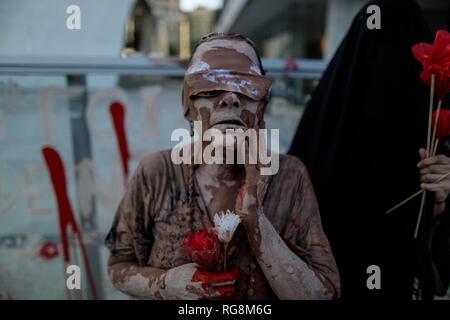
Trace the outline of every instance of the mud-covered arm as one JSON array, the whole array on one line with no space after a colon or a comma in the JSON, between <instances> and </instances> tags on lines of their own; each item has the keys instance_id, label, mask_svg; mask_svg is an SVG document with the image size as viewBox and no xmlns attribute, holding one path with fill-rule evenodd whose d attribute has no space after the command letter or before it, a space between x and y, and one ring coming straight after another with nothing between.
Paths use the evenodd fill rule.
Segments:
<instances>
[{"instance_id":1,"label":"mud-covered arm","mask_svg":"<svg viewBox=\"0 0 450 320\"><path fill-rule=\"evenodd\" d=\"M108 274L115 288L127 295L134 298L141 299L165 299L161 293L164 287L165 276L166 272L161 269L150 267L141 267L135 262L127 261L119 262L111 256L108 260Z\"/></svg>"},{"instance_id":2,"label":"mud-covered arm","mask_svg":"<svg viewBox=\"0 0 450 320\"><path fill-rule=\"evenodd\" d=\"M106 245L110 251L110 255L108 261L108 274L114 286L122 292L132 297L147 299L161 299L160 291L164 281L165 271L160 269L147 266L147 263L153 242L150 229L151 225L151 218L149 212L149 206L151 199L151 194L145 174L143 166L139 165L128 185L128 186L116 212L114 221L105 241Z\"/></svg>"},{"instance_id":3,"label":"mud-covered arm","mask_svg":"<svg viewBox=\"0 0 450 320\"><path fill-rule=\"evenodd\" d=\"M180 299L187 300L194 300L220 297L221 292L205 292L201 282L193 282L194 275L198 272L197 265L193 263L184 264L168 270L164 270L148 266L140 266L138 263L130 261L122 261L110 256L108 263L108 274L115 287L120 291L131 297L139 299L164 300L176 300Z\"/></svg>"},{"instance_id":4,"label":"mud-covered arm","mask_svg":"<svg viewBox=\"0 0 450 320\"><path fill-rule=\"evenodd\" d=\"M313 189L305 168L303 168L301 176L297 186L297 197L293 199L284 199L284 201L294 201L292 212L288 213L289 218L285 230L281 237L277 232L255 200L256 187L247 188L243 196L243 212L248 212L247 217L243 219L252 249L272 289L279 299L332 299L340 296L340 282L336 264L327 239L322 228L318 206Z\"/></svg>"}]
</instances>

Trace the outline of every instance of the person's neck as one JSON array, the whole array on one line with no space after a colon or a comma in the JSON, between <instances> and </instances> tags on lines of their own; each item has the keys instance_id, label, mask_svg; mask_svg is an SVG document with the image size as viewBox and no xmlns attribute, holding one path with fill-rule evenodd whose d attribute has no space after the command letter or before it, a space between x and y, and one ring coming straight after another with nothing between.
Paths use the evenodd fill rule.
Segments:
<instances>
[{"instance_id":1,"label":"person's neck","mask_svg":"<svg viewBox=\"0 0 450 320\"><path fill-rule=\"evenodd\" d=\"M245 173L245 169L243 165L233 164L201 164L197 169L199 174L204 175L208 175L215 178L219 180L234 181L238 181L244 178Z\"/></svg>"}]
</instances>

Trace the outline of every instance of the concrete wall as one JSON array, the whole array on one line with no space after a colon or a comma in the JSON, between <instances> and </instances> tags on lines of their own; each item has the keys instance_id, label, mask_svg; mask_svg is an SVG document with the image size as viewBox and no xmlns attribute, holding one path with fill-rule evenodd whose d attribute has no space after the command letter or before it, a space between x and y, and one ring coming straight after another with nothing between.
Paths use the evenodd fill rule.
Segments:
<instances>
[{"instance_id":1,"label":"concrete wall","mask_svg":"<svg viewBox=\"0 0 450 320\"><path fill-rule=\"evenodd\" d=\"M135 0L38 0L16 0L14 1L0 1L0 55L77 56L119 56L123 46L126 22ZM66 12L66 8L72 4L77 4L81 9L81 30L69 30L66 26L66 19L70 16Z\"/></svg>"}]
</instances>

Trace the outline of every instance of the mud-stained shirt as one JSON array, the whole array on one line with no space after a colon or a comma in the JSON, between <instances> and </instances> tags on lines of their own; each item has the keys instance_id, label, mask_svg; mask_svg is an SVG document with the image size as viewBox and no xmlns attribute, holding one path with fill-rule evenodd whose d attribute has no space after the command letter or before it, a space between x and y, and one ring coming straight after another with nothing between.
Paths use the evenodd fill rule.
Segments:
<instances>
[{"instance_id":1,"label":"mud-stained shirt","mask_svg":"<svg viewBox=\"0 0 450 320\"><path fill-rule=\"evenodd\" d=\"M130 182L117 210L113 224L106 239L106 244L110 251L112 261L120 262L124 261L135 262L141 266L149 266L165 270L190 262L185 255L183 245L186 235L192 231L214 226L208 214L194 178L193 206L188 201L190 173L192 167L186 164L176 165L171 161L171 150L165 150L148 155L141 161ZM279 171L274 176L264 176L258 186L257 202L268 219L289 248L312 269L328 291L335 297L339 295L340 289L339 276L334 258L327 238L323 231L316 199L306 168L298 158L292 156L280 155ZM277 299L252 253L244 228L241 223L235 235L236 248L233 261L239 265L240 276L236 283L237 299Z\"/></svg>"}]
</instances>

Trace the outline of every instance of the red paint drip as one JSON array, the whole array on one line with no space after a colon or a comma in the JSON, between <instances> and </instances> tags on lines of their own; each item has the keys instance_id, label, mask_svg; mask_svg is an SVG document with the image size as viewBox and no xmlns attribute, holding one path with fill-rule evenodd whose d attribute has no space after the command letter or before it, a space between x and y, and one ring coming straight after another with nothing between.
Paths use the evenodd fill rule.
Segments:
<instances>
[{"instance_id":1,"label":"red paint drip","mask_svg":"<svg viewBox=\"0 0 450 320\"><path fill-rule=\"evenodd\" d=\"M65 172L64 165L60 156L54 148L49 146L42 149L42 153L46 163L50 176L55 194L57 202L59 217L60 236L63 248L63 259L66 264L70 263L69 243L67 229L70 226L78 241L81 250L84 263L87 271L88 279L94 299L97 299L97 293L89 261L80 230L74 216L68 196Z\"/></svg>"},{"instance_id":2,"label":"red paint drip","mask_svg":"<svg viewBox=\"0 0 450 320\"><path fill-rule=\"evenodd\" d=\"M38 255L42 258L46 260L50 260L58 256L58 248L56 244L52 242L45 242L41 247L39 250Z\"/></svg>"},{"instance_id":3,"label":"red paint drip","mask_svg":"<svg viewBox=\"0 0 450 320\"><path fill-rule=\"evenodd\" d=\"M128 163L130 156L126 134L125 127L125 109L124 105L119 102L113 102L110 107L110 111L113 122L120 154L124 176L126 182L128 179L128 175L129 171L128 167Z\"/></svg>"}]
</instances>

